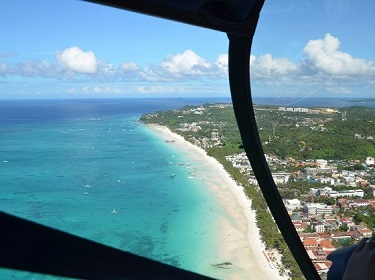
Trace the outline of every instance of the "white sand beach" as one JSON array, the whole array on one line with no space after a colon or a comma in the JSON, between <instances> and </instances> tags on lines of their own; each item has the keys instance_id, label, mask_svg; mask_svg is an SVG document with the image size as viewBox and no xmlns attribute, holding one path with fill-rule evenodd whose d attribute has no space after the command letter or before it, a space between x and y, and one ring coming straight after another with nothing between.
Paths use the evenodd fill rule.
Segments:
<instances>
[{"instance_id":1,"label":"white sand beach","mask_svg":"<svg viewBox=\"0 0 375 280\"><path fill-rule=\"evenodd\" d=\"M149 125L162 140L174 140L171 144L177 146L179 150L183 150L188 151L192 159L198 161L203 161L206 166L209 166L210 173L206 182L222 205L228 215L221 218L219 224L222 241L220 243L218 263L229 262L233 264L227 269L207 268L207 275L213 277L223 279L287 279L287 277L280 276L277 267L272 269L264 253L264 246L261 241L256 223L255 215L252 211L251 206L251 201L246 197L242 187L237 185L217 160L207 155L204 150L192 144L179 135L173 133L166 127L154 125Z\"/></svg>"}]
</instances>

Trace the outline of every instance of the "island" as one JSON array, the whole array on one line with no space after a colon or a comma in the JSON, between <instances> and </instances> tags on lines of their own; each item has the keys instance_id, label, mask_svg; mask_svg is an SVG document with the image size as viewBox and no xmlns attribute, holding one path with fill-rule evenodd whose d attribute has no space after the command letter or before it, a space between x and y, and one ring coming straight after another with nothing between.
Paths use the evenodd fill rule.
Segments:
<instances>
[{"instance_id":1,"label":"island","mask_svg":"<svg viewBox=\"0 0 375 280\"><path fill-rule=\"evenodd\" d=\"M361 238L371 236L375 226L375 200L374 196L375 182L375 127L375 108L361 107L331 108L307 108L268 106L255 106L255 110L259 133L266 159L292 221L304 245L318 272L322 275L326 274L331 264L327 259L328 254L338 248L358 242ZM271 261L281 255L282 266L278 268L280 273L295 279L304 278L275 224L257 184L250 164L244 152L232 106L229 102L218 104L204 104L200 106L186 106L178 110L156 112L142 115L140 121L146 124L153 124L166 127L191 143L205 150L207 154L219 161L228 173L244 190L251 203L261 238L267 248Z\"/></svg>"}]
</instances>

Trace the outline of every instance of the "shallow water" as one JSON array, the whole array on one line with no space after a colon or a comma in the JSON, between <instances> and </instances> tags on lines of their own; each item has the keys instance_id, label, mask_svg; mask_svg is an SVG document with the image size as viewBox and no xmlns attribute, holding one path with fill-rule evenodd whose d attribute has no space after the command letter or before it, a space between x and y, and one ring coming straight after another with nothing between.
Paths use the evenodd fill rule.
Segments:
<instances>
[{"instance_id":1,"label":"shallow water","mask_svg":"<svg viewBox=\"0 0 375 280\"><path fill-rule=\"evenodd\" d=\"M187 153L178 150L172 145L160 139L147 128L138 122L139 112L120 112L100 114L97 103L91 109L89 104L85 104L86 114L76 116L60 114L54 118L50 116L47 120L34 111L34 119L23 121L15 117L0 129L0 210L127 251L169 264L200 273L204 273L217 256L218 237L213 225L223 211L207 189L204 181L194 174L199 170L204 170L204 166L198 162L191 162ZM29 273L0 270L0 279L53 279L54 277ZM72 105L67 103L52 106L63 112L71 112Z\"/></svg>"}]
</instances>

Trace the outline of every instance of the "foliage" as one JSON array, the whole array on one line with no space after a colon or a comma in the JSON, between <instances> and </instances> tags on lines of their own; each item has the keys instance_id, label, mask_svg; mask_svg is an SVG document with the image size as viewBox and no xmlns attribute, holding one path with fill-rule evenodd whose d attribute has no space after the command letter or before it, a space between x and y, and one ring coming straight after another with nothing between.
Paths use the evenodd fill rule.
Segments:
<instances>
[{"instance_id":1,"label":"foliage","mask_svg":"<svg viewBox=\"0 0 375 280\"><path fill-rule=\"evenodd\" d=\"M341 120L341 112L326 113L324 109L303 113L279 111L277 107L269 106L260 107L256 106L255 110L259 133L265 153L275 155L281 158L287 158L291 157L298 160L315 159L323 158L340 160L363 159L369 156L375 157L375 148L374 141L367 136L375 136L373 123L375 123L375 109L360 107L345 108L346 112L346 120ZM243 186L246 194L252 201L252 207L256 214L256 218L261 237L267 247L277 249L282 255L283 264L290 270L293 279L303 279L303 276L278 229L271 215L261 192L257 186L250 185L244 175L224 158L228 155L243 153L242 144L232 106L228 104L205 104L199 110L194 106L187 106L177 110L142 115L140 120L145 123L154 123L166 126L193 143L199 139L206 138L209 142L214 132L220 135L221 146L210 145L205 147L208 154L218 160L237 183ZM280 193L283 198L293 198L307 192L312 187L318 187L322 184L313 185L309 182L294 178L287 183L279 186ZM355 213L354 220L358 223L364 221L373 228L375 225L375 216L371 208ZM200 127L196 131L190 130L184 131L180 128L193 124ZM332 198L325 201L322 197L314 200L326 203L333 204ZM354 170L362 170L363 166L356 164L350 166ZM291 171L299 171L300 169L291 167ZM348 212L340 213L344 215L354 214Z\"/></svg>"},{"instance_id":2,"label":"foliage","mask_svg":"<svg viewBox=\"0 0 375 280\"><path fill-rule=\"evenodd\" d=\"M346 120L341 120L341 112L329 114L312 112L308 113L302 113L279 111L277 107L268 106L262 107L256 106L255 111L260 137L265 153L274 154L282 158L290 157L301 160L310 159L363 159L369 156L375 157L375 148L374 141L367 137L375 137L374 125L375 121L375 108L355 107L345 108L347 114ZM147 123L156 123L167 126L173 131L177 131L183 123L197 123L202 129L195 132L178 132L187 139L192 138L210 137L213 130L222 136L222 145L234 150L241 146L241 142L232 106L228 104L220 107L212 104L204 104L202 114L194 114L195 106L186 106L178 110L146 114L141 117L141 121ZM356 170L364 167L356 165L352 167Z\"/></svg>"},{"instance_id":3,"label":"foliage","mask_svg":"<svg viewBox=\"0 0 375 280\"><path fill-rule=\"evenodd\" d=\"M368 206L366 207L360 208L358 212L353 216L353 220L354 220L356 224L358 224L362 222L366 223L369 227L374 228L375 226L375 209L370 206Z\"/></svg>"}]
</instances>

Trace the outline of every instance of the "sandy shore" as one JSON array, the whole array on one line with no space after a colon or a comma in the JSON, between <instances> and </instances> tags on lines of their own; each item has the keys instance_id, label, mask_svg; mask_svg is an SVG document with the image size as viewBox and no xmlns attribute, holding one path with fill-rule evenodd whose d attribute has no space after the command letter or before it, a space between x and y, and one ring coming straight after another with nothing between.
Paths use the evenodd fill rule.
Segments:
<instances>
[{"instance_id":1,"label":"sandy shore","mask_svg":"<svg viewBox=\"0 0 375 280\"><path fill-rule=\"evenodd\" d=\"M208 268L206 274L213 277L223 279L288 279L285 277L281 277L278 270L271 267L265 254L264 247L261 241L256 223L256 219L251 207L251 201L246 196L242 187L238 186L216 159L208 156L204 150L184 140L184 138L172 132L167 128L162 126L151 125L149 126L162 140L174 140L171 144L176 146L180 150L188 151L191 159L203 162L213 174L209 174L206 183L213 192L227 214L226 217L220 218L219 227L221 234L222 241L220 243L219 253L220 259L217 263L226 262L232 263L229 269L222 269Z\"/></svg>"}]
</instances>

